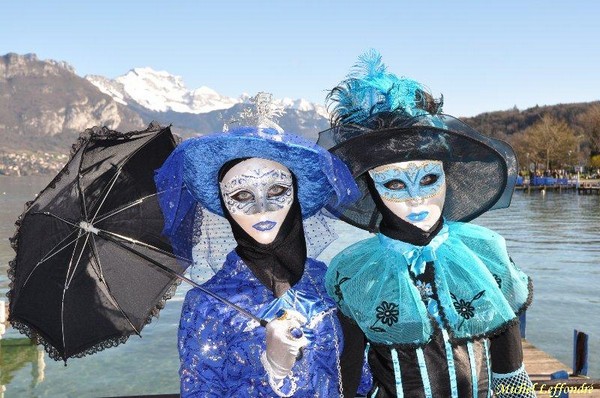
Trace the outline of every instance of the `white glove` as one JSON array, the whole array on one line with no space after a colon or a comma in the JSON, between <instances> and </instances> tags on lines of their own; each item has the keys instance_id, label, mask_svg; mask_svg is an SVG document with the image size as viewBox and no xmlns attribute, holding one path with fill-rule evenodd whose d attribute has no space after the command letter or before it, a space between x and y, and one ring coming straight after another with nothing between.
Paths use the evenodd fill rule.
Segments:
<instances>
[{"instance_id":1,"label":"white glove","mask_svg":"<svg viewBox=\"0 0 600 398\"><path fill-rule=\"evenodd\" d=\"M262 363L269 376L271 384L280 386L283 379L290 374L302 347L306 346L309 342L302 331L302 326L307 322L306 318L299 313L293 310L278 311L279 316L268 323L266 327L266 354L263 354Z\"/></svg>"}]
</instances>

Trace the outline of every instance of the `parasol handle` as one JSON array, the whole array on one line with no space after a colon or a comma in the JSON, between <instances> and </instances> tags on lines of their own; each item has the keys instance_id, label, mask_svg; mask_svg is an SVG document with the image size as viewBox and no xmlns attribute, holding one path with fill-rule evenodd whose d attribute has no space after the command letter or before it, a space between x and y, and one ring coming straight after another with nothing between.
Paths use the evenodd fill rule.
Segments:
<instances>
[{"instance_id":1,"label":"parasol handle","mask_svg":"<svg viewBox=\"0 0 600 398\"><path fill-rule=\"evenodd\" d=\"M130 252L151 263L166 272L182 281L184 281L208 295L234 309L243 315L259 323L261 326L266 327L267 321L252 314L244 309L224 298L214 293L188 278L179 274L166 266L133 248L128 246L104 231L99 230L97 235L104 239L116 244L122 248Z\"/></svg>"}]
</instances>

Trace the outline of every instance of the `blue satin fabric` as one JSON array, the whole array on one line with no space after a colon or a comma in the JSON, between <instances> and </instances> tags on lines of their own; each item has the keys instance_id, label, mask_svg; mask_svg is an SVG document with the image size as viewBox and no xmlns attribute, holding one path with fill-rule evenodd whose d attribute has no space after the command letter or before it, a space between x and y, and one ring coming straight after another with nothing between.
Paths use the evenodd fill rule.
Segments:
<instances>
[{"instance_id":1,"label":"blue satin fabric","mask_svg":"<svg viewBox=\"0 0 600 398\"><path fill-rule=\"evenodd\" d=\"M420 292L410 276L410 270L417 274L427 261L434 261L435 285L443 327L447 329L452 341L468 340L491 335L504 327L524 309L530 300L529 278L514 265L508 256L503 238L492 231L472 224L446 221L441 231L427 246L416 246L380 235L360 242L344 250L333 259L325 277L328 291L336 300L343 313L356 321L370 341L383 344L422 346L430 340L436 320L431 318Z\"/></svg>"},{"instance_id":2,"label":"blue satin fabric","mask_svg":"<svg viewBox=\"0 0 600 398\"><path fill-rule=\"evenodd\" d=\"M178 338L181 363L181 397L272 397L276 396L269 385L266 373L259 359L265 348L265 329L232 309L204 294L199 289L192 289L187 294L183 306ZM326 271L325 264L309 258L306 263L304 275L298 283L281 297L277 298L257 280L234 250L228 256L223 268L203 286L247 310L267 320L272 320L279 309L295 309L307 318L308 324L304 331L310 343L305 347L303 358L297 362L292 370L299 386L293 397L339 397L335 342L337 334L340 354L343 349L343 335L336 315L335 302L328 297L322 282ZM369 386L363 383L362 391L367 391Z\"/></svg>"}]
</instances>

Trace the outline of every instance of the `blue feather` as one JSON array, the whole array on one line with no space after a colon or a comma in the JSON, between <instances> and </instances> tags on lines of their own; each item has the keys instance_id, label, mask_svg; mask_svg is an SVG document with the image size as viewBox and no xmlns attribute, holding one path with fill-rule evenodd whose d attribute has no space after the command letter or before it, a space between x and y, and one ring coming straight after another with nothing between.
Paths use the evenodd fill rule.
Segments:
<instances>
[{"instance_id":1,"label":"blue feather","mask_svg":"<svg viewBox=\"0 0 600 398\"><path fill-rule=\"evenodd\" d=\"M374 115L383 112L399 113L407 117L435 114L441 111L441 101L435 101L426 88L417 81L404 77L400 77L388 72L380 54L372 49L359 56L358 60L345 80L343 81L328 94L327 101L333 125L342 124L359 124Z\"/></svg>"}]
</instances>

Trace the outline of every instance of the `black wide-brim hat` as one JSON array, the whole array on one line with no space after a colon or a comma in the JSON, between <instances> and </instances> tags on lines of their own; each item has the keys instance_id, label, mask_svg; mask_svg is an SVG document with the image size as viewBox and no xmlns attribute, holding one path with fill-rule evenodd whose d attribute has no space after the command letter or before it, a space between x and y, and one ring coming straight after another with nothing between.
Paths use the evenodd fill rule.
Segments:
<instances>
[{"instance_id":1,"label":"black wide-brim hat","mask_svg":"<svg viewBox=\"0 0 600 398\"><path fill-rule=\"evenodd\" d=\"M349 124L333 127L320 133L318 144L325 147L347 164L355 179L362 194L361 198L338 215L345 222L371 232L377 232L381 216L367 187L368 171L381 165L414 160L438 160L443 162L446 181L446 198L442 214L448 220L468 222L489 210L509 207L517 176L517 159L512 147L506 142L483 135L459 120L451 116L439 114L434 116L420 116L404 121L390 120L378 115L370 121L359 125Z\"/></svg>"}]
</instances>

